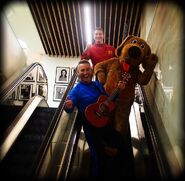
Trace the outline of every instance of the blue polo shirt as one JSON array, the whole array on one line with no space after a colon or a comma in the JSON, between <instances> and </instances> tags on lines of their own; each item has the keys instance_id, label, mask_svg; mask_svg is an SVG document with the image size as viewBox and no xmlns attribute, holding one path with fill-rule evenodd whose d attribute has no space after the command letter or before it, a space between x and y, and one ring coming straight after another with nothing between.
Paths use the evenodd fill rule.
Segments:
<instances>
[{"instance_id":1,"label":"blue polo shirt","mask_svg":"<svg viewBox=\"0 0 185 181\"><path fill-rule=\"evenodd\" d=\"M72 112L75 106L76 106L79 112L84 112L86 107L91 104L95 103L98 99L100 95L105 94L103 95L107 95L104 89L104 88L100 82L96 81L92 81L92 82L88 84L81 82L78 83L71 91L68 96L72 100L73 104L73 106L70 110L66 110L66 112Z\"/></svg>"}]
</instances>

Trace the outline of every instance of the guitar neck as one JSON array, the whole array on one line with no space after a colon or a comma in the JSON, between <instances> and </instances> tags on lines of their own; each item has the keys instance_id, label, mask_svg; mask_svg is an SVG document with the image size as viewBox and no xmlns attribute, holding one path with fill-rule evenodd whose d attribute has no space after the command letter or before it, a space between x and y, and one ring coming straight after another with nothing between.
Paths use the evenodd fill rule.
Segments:
<instances>
[{"instance_id":1,"label":"guitar neck","mask_svg":"<svg viewBox=\"0 0 185 181\"><path fill-rule=\"evenodd\" d=\"M106 102L109 103L107 102L114 101L116 99L120 92L120 89L118 88L116 88L111 95L107 98ZM128 73L124 72L122 76L122 78L125 85L127 82L131 77L132 76Z\"/></svg>"},{"instance_id":2,"label":"guitar neck","mask_svg":"<svg viewBox=\"0 0 185 181\"><path fill-rule=\"evenodd\" d=\"M114 90L112 94L108 97L106 101L108 102L113 101L116 99L119 94L120 90L118 88Z\"/></svg>"}]
</instances>

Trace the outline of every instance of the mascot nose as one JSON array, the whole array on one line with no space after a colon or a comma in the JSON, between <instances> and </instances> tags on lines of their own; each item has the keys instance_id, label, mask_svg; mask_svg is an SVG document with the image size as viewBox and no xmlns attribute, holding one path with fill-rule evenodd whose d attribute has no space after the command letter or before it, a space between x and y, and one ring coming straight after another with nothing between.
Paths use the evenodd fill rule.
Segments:
<instances>
[{"instance_id":1,"label":"mascot nose","mask_svg":"<svg viewBox=\"0 0 185 181\"><path fill-rule=\"evenodd\" d=\"M138 58L141 54L141 52L139 48L135 46L133 46L129 48L128 53L131 58Z\"/></svg>"}]
</instances>

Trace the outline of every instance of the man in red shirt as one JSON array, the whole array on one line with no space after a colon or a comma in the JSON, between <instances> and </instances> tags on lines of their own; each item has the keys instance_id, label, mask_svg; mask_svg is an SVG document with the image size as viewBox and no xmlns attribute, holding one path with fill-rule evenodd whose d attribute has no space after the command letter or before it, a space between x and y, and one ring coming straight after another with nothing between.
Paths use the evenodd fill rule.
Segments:
<instances>
[{"instance_id":1,"label":"man in red shirt","mask_svg":"<svg viewBox=\"0 0 185 181\"><path fill-rule=\"evenodd\" d=\"M87 45L86 49L85 50L82 54L81 56L81 60L84 59L91 59L91 61L93 65L93 67L98 63L104 60L107 60L115 56L115 48L110 45L104 43L104 33L102 28L99 27L95 29L94 34L94 43L91 45Z\"/></svg>"}]
</instances>

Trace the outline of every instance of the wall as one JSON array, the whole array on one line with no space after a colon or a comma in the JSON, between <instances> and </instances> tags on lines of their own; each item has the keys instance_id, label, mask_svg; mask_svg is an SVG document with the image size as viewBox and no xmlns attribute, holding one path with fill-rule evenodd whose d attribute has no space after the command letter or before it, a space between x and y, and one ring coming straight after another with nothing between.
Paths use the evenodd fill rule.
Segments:
<instances>
[{"instance_id":1,"label":"wall","mask_svg":"<svg viewBox=\"0 0 185 181\"><path fill-rule=\"evenodd\" d=\"M24 51L27 56L27 65L30 65L34 60L39 59L40 59L43 54L45 54L43 46L34 22L29 8L26 1L15 1L17 2L7 3L7 6L4 7L4 11L3 12L5 15L17 40L20 40L24 42L26 46L26 50L25 48Z\"/></svg>"},{"instance_id":2,"label":"wall","mask_svg":"<svg viewBox=\"0 0 185 181\"><path fill-rule=\"evenodd\" d=\"M59 67L64 67L73 68L77 66L78 62L81 59L78 57L71 58L67 57L58 57L42 56L41 61L39 62L43 67L47 76L48 80L48 101L47 101L50 107L57 107L59 105L59 101L54 101L55 92L54 89L55 86L66 85L68 84L66 83L57 83L55 79L56 73L56 68ZM70 73L69 77L71 75L71 71Z\"/></svg>"},{"instance_id":3,"label":"wall","mask_svg":"<svg viewBox=\"0 0 185 181\"><path fill-rule=\"evenodd\" d=\"M3 35L4 39L3 44L3 65L4 65L2 69L5 76L7 80L12 74L16 72L21 72L19 71L23 66L27 66L26 67L35 62L39 62L43 67L47 76L48 80L48 99L47 101L50 107L56 107L59 105L59 101L54 101L54 87L64 85L63 83L56 83L55 81L56 71L56 67L67 67L72 68L76 67L79 60L78 56L73 58L65 57L53 57L44 55L44 50L36 28L32 17L29 8L25 2L18 2L16 3L9 3L4 9L2 14L3 20ZM18 41L18 39L24 40L26 44L27 48L22 49Z\"/></svg>"},{"instance_id":4,"label":"wall","mask_svg":"<svg viewBox=\"0 0 185 181\"><path fill-rule=\"evenodd\" d=\"M150 108L154 115L158 131L168 160L171 168L172 173L176 176L180 174L184 169L184 161L185 157L184 152L184 136L183 109L183 88L182 84L183 80L183 42L184 36L182 31L183 27L183 17L184 15L182 9L178 5L171 2L161 2L156 6L149 4L146 8L145 13L143 17L142 32L141 34L151 46L152 52L157 54L159 61L155 69L156 74L152 78L148 86L145 87L146 93L150 104Z\"/></svg>"},{"instance_id":5,"label":"wall","mask_svg":"<svg viewBox=\"0 0 185 181\"><path fill-rule=\"evenodd\" d=\"M1 45L2 51L2 70L3 82L5 81L11 76L18 71L22 67L26 64L26 60L27 58L24 52L16 38L14 33L11 28L5 16L1 15L3 36L2 39L2 47Z\"/></svg>"}]
</instances>

